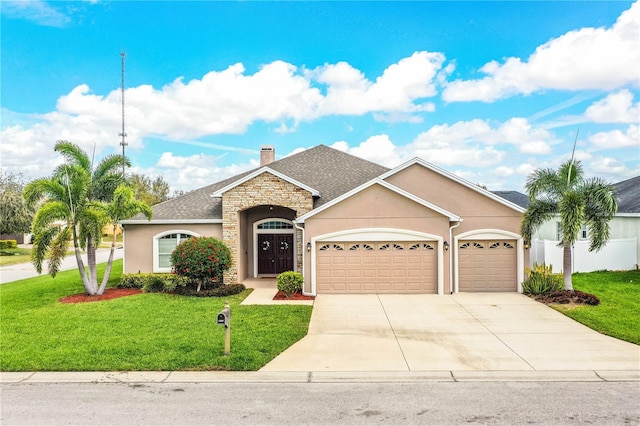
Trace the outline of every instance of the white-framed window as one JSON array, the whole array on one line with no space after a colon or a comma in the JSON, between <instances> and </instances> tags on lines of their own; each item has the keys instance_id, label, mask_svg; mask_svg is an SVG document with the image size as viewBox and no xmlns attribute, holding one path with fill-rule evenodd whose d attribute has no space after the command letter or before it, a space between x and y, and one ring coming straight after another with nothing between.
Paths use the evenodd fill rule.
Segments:
<instances>
[{"instance_id":1,"label":"white-framed window","mask_svg":"<svg viewBox=\"0 0 640 426\"><path fill-rule=\"evenodd\" d=\"M171 267L172 267L170 258L171 254L178 244L186 239L200 236L189 231L179 230L167 231L153 237L153 272L171 272Z\"/></svg>"},{"instance_id":2,"label":"white-framed window","mask_svg":"<svg viewBox=\"0 0 640 426\"><path fill-rule=\"evenodd\" d=\"M587 225L584 225L580 231L578 237L579 240L585 240L589 238ZM562 241L563 237L563 228L561 222L557 222L557 241Z\"/></svg>"}]
</instances>

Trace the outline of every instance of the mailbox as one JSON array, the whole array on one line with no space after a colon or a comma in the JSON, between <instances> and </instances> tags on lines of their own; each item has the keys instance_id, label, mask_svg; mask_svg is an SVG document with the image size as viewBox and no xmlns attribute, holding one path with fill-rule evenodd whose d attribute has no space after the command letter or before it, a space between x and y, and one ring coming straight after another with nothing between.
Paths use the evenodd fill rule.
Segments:
<instances>
[{"instance_id":1,"label":"mailbox","mask_svg":"<svg viewBox=\"0 0 640 426\"><path fill-rule=\"evenodd\" d=\"M217 324L220 325L224 325L225 327L229 327L230 318L231 316L231 312L229 306L225 306L222 310L217 316Z\"/></svg>"}]
</instances>

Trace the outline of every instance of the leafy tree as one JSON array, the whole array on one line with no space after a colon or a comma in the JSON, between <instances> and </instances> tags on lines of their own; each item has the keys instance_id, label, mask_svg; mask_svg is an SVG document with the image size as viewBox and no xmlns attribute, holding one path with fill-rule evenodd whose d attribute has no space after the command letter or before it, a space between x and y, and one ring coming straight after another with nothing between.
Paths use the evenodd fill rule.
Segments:
<instances>
[{"instance_id":1,"label":"leafy tree","mask_svg":"<svg viewBox=\"0 0 640 426\"><path fill-rule=\"evenodd\" d=\"M229 269L231 265L231 256L230 251L226 245L221 241L212 237L194 237L185 240L178 245L171 254L171 261L174 273L181 276L185 276L198 283L197 290L209 283L216 287L223 285L223 273Z\"/></svg>"},{"instance_id":2,"label":"leafy tree","mask_svg":"<svg viewBox=\"0 0 640 426\"><path fill-rule=\"evenodd\" d=\"M160 176L153 180L149 177L141 174L131 174L128 179L133 189L135 198L145 203L150 206L160 203L169 199L170 185Z\"/></svg>"},{"instance_id":3,"label":"leafy tree","mask_svg":"<svg viewBox=\"0 0 640 426\"><path fill-rule=\"evenodd\" d=\"M521 223L521 234L526 241L530 242L533 234L543 223L558 215L562 229L563 264L564 286L565 290L573 290L572 281L572 247L575 243L582 228L587 224L590 241L589 251L600 250L609 239L610 231L609 222L618 210L614 186L599 178L585 179L581 162L569 160L561 165L557 171L550 169L540 169L533 172L528 178L525 186L531 201Z\"/></svg>"},{"instance_id":4,"label":"leafy tree","mask_svg":"<svg viewBox=\"0 0 640 426\"><path fill-rule=\"evenodd\" d=\"M139 213L143 214L150 220L152 217L152 210L146 203L134 199L133 189L125 184L121 184L114 192L112 201L109 203L96 204L96 207L104 213L108 218L112 227L113 238L110 249L110 252L102 282L98 291L98 295L103 293L110 276L116 244L118 221L129 218Z\"/></svg>"},{"instance_id":5,"label":"leafy tree","mask_svg":"<svg viewBox=\"0 0 640 426\"><path fill-rule=\"evenodd\" d=\"M25 185L21 174L8 173L0 169L0 234L18 234L30 232L34 214L33 209L28 208L22 196L22 192Z\"/></svg>"},{"instance_id":6,"label":"leafy tree","mask_svg":"<svg viewBox=\"0 0 640 426\"><path fill-rule=\"evenodd\" d=\"M57 274L62 260L66 254L69 240L72 240L78 268L86 293L90 295L100 294L104 287L98 288L97 280L95 251L101 240L103 227L111 221L102 205L112 201L115 189L125 181L121 172L123 162L128 166L130 161L118 155L111 155L104 158L94 167L86 152L72 142L58 141L55 146L55 151L60 153L65 159L64 163L55 169L52 176L48 178L37 179L26 186L23 193L27 206L39 206L33 221L34 247L32 253L32 262L40 274L44 259L49 257L48 272L53 278ZM87 268L86 270L80 253L80 249L85 249L87 254Z\"/></svg>"}]
</instances>

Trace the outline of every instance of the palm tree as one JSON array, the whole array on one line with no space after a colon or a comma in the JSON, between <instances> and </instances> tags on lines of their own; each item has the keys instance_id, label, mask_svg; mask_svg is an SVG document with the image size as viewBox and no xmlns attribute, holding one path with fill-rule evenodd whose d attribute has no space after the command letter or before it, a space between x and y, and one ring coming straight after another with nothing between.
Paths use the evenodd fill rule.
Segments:
<instances>
[{"instance_id":1,"label":"palm tree","mask_svg":"<svg viewBox=\"0 0 640 426\"><path fill-rule=\"evenodd\" d=\"M564 286L566 290L573 290L572 281L572 247L578 238L579 233L586 224L590 241L589 251L599 250L608 242L610 231L609 222L617 211L617 204L614 186L599 178L585 179L581 162L570 160L563 163L557 171L550 169L540 169L533 172L527 179L525 187L531 201L525 212L521 225L521 234L526 242L531 242L532 235L542 224L555 216L559 216L562 230L562 240L559 245L563 247L563 264Z\"/></svg>"},{"instance_id":2,"label":"palm tree","mask_svg":"<svg viewBox=\"0 0 640 426\"><path fill-rule=\"evenodd\" d=\"M139 201L134 199L134 193L132 188L126 184L122 184L116 188L113 195L113 199L109 204L102 203L95 206L100 210L102 210L109 219L112 226L113 234L113 239L111 245L110 252L102 282L98 291L98 295L103 293L109 278L111 272L114 252L116 244L116 233L119 221L125 219L129 218L137 214L141 213L150 220L152 217L152 210L145 202Z\"/></svg>"},{"instance_id":3,"label":"palm tree","mask_svg":"<svg viewBox=\"0 0 640 426\"><path fill-rule=\"evenodd\" d=\"M66 141L58 141L54 149L64 157L65 163L57 167L50 178L37 179L26 186L23 195L28 206L39 206L33 221L34 247L32 254L32 262L40 274L44 258L49 257L48 271L53 278L59 270L60 264L66 253L69 239L73 240L75 256L86 293L90 295L98 295L95 249L100 243L103 227L109 220L108 216L97 206L96 202L108 202L112 200L115 187L126 181L120 172L123 162L129 166L128 160L118 155L107 156L94 168L87 154L78 146ZM80 253L80 249L85 249L87 254L87 268L86 270Z\"/></svg>"}]
</instances>

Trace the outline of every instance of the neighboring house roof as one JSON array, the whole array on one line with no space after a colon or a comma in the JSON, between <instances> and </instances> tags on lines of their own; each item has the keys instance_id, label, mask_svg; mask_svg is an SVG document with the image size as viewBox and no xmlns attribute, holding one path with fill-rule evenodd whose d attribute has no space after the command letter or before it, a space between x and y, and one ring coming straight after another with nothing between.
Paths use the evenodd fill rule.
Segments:
<instances>
[{"instance_id":1,"label":"neighboring house roof","mask_svg":"<svg viewBox=\"0 0 640 426\"><path fill-rule=\"evenodd\" d=\"M618 213L631 213L640 214L640 175L627 180L614 184L617 192L618 200Z\"/></svg>"},{"instance_id":2,"label":"neighboring house roof","mask_svg":"<svg viewBox=\"0 0 640 426\"><path fill-rule=\"evenodd\" d=\"M529 197L525 194L521 193L517 191L490 191L494 194L504 199L525 209L527 208L530 202Z\"/></svg>"}]
</instances>

